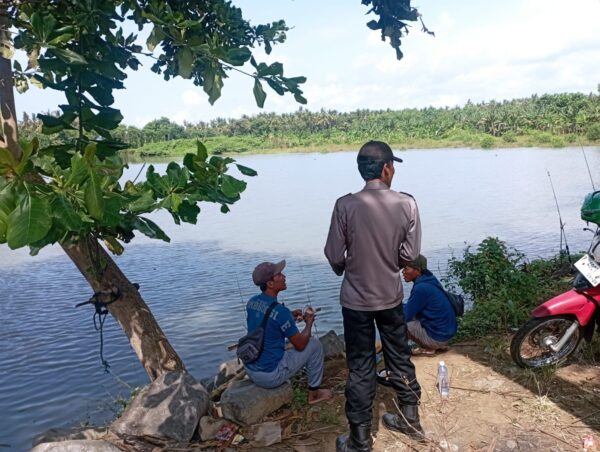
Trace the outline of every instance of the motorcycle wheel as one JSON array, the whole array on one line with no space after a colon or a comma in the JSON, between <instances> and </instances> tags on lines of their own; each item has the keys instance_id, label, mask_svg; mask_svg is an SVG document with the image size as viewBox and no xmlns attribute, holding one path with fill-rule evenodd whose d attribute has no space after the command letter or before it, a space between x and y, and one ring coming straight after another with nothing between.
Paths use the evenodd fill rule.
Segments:
<instances>
[{"instance_id":1,"label":"motorcycle wheel","mask_svg":"<svg viewBox=\"0 0 600 452\"><path fill-rule=\"evenodd\" d=\"M557 343L562 337L575 320L566 316L554 316L556 317L531 318L520 328L511 341L511 357L520 367L529 368L537 368L561 363L577 350L582 337L582 329L578 328L564 346L557 352L552 351L549 346Z\"/></svg>"}]
</instances>

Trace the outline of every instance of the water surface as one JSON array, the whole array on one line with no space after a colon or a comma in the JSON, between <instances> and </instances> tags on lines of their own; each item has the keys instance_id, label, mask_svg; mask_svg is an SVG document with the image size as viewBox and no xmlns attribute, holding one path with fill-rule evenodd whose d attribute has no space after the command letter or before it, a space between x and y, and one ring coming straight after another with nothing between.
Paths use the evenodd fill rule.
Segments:
<instances>
[{"instance_id":1,"label":"water surface","mask_svg":"<svg viewBox=\"0 0 600 452\"><path fill-rule=\"evenodd\" d=\"M143 238L134 240L117 262L132 281L140 283L142 295L191 373L199 379L214 374L219 363L234 356L225 347L244 333L243 301L257 292L249 277L254 266L264 260L287 259L288 290L281 295L288 307L301 307L309 301L323 309L317 321L318 332L343 329L337 297L341 280L331 272L322 254L333 204L338 197L363 188L356 169L354 152L250 156L239 158L239 162L256 169L260 176L248 179L248 189L229 214L221 214L216 206L204 205L197 225L175 226L167 213L152 216L172 238L171 245ZM88 422L96 425L114 417L117 396L128 396L131 387L146 384L147 377L117 324L109 317L105 325L105 357L112 367L107 375L100 363L98 334L93 327L91 306L74 309L74 304L88 299L92 290L57 246L30 258L24 250L10 251L4 246L0 248L0 312L3 322L0 332L0 442L18 450L27 449L35 435L51 427L66 427ZM582 198L592 187L580 149L533 149L489 150L445 149L401 152L404 163L397 164L393 188L413 194L419 205L423 227L423 251L435 273L444 274L448 257L461 254L466 244L476 244L488 236L497 236L534 258L559 252L559 219L547 172L552 176L571 251L584 250L590 237L578 215ZM594 173L600 166L600 148L587 148L587 158ZM136 164L128 171L133 178L141 167Z\"/></svg>"}]
</instances>

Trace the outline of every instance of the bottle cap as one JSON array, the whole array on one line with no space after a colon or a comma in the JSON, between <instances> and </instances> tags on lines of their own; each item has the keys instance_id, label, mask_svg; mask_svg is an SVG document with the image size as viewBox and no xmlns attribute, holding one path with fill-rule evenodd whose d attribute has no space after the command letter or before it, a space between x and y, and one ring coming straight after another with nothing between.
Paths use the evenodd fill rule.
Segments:
<instances>
[{"instance_id":1,"label":"bottle cap","mask_svg":"<svg viewBox=\"0 0 600 452\"><path fill-rule=\"evenodd\" d=\"M439 364L441 366L445 366L445 362L444 361L440 361Z\"/></svg>"}]
</instances>

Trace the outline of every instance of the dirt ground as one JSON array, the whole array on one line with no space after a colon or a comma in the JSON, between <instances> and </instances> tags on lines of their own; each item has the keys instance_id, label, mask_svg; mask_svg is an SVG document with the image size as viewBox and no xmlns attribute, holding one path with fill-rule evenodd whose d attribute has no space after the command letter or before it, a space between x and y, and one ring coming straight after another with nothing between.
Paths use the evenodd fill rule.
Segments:
<instances>
[{"instance_id":1,"label":"dirt ground","mask_svg":"<svg viewBox=\"0 0 600 452\"><path fill-rule=\"evenodd\" d=\"M595 445L585 451L600 450L600 367L576 362L558 369L552 368L539 371L523 370L514 365L508 356L508 338L493 338L474 343L457 344L448 351L435 357L413 357L422 390L421 421L430 441L426 443L411 442L406 436L388 431L377 423L383 412L395 410L392 390L378 385L373 421L374 452L415 451L571 451L584 450L584 438L592 439ZM270 419L280 421L283 429L284 442L260 450L283 451L335 451L335 437L346 431L343 390L347 373L343 359L327 362L325 384L336 390L334 399L315 406L308 406L297 399L293 406L275 413ZM440 359L445 361L451 376L449 399L441 399L435 387L437 364Z\"/></svg>"}]
</instances>

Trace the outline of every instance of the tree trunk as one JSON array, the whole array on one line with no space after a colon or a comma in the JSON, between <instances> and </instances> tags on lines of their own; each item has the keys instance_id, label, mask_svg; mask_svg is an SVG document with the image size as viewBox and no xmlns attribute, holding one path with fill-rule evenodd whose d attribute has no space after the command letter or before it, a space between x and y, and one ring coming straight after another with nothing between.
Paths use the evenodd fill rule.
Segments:
<instances>
[{"instance_id":1,"label":"tree trunk","mask_svg":"<svg viewBox=\"0 0 600 452\"><path fill-rule=\"evenodd\" d=\"M126 277L107 252L94 238L89 237L80 241L76 246L68 247L63 245L63 249L75 264L95 292L109 292L114 286L120 290L120 296L116 302L109 304L107 308L126 334L132 347L152 381L165 372L185 369L184 364L171 345L136 288Z\"/></svg>"},{"instance_id":2,"label":"tree trunk","mask_svg":"<svg viewBox=\"0 0 600 452\"><path fill-rule=\"evenodd\" d=\"M13 87L13 82L11 64L11 60L7 59L0 55L0 146L11 149L18 160L21 158L21 150L18 141L17 122L15 105ZM12 45L9 39L9 29L8 20L6 16L6 6L0 6L0 45L7 43L7 45Z\"/></svg>"},{"instance_id":3,"label":"tree trunk","mask_svg":"<svg viewBox=\"0 0 600 452\"><path fill-rule=\"evenodd\" d=\"M109 291L114 287L118 288L121 294L117 301L107 306L108 310L127 335L133 349L152 380L168 371L185 369L184 364L171 345L136 288L125 276L113 260L95 238L90 236L81 240L77 245L71 247L63 246L64 250L75 264L95 292ZM0 94L1 118L3 129L3 138L0 145L7 147L16 159L21 159L21 151L17 139L17 125L11 64L10 60L0 57ZM0 30L8 29L4 8L0 4ZM0 35L0 46L5 40L7 35Z\"/></svg>"}]
</instances>

